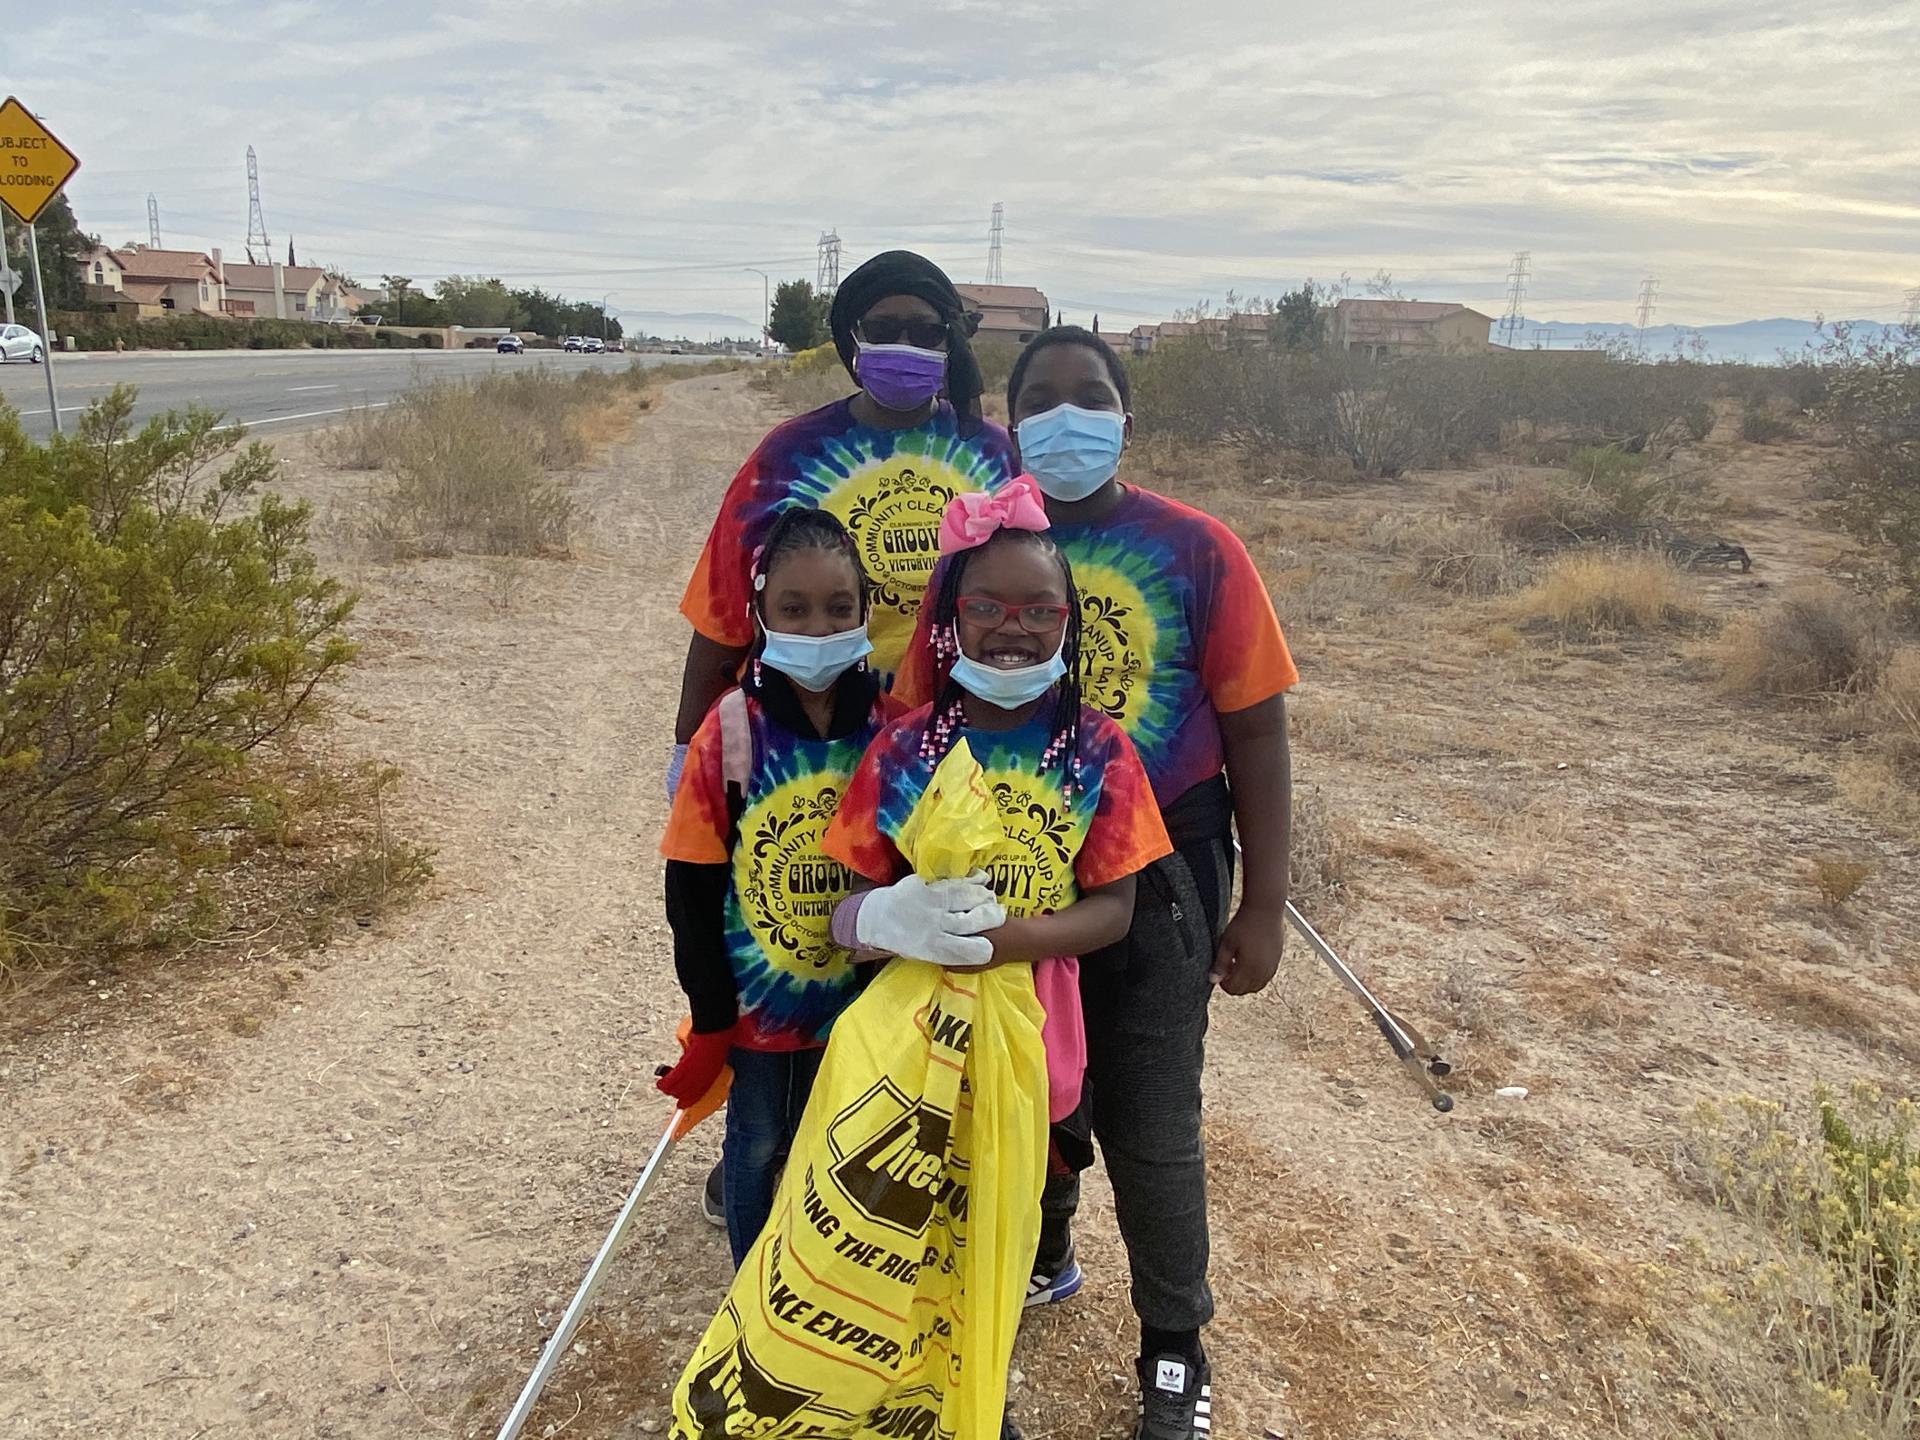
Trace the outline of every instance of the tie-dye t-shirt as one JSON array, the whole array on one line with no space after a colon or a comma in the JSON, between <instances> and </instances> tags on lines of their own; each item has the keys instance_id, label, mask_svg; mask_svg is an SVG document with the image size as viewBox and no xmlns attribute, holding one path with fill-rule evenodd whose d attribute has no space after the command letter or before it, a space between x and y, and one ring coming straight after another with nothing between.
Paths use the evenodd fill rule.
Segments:
<instances>
[{"instance_id":1,"label":"tie-dye t-shirt","mask_svg":"<svg viewBox=\"0 0 1920 1440\"><path fill-rule=\"evenodd\" d=\"M1055 524L1048 532L1071 563L1081 602L1084 700L1123 727L1137 750L1161 805L1169 806L1191 787L1219 773L1225 760L1217 714L1244 709L1289 689L1299 678L1266 589L1239 538L1217 519L1153 492L1129 486L1116 508L1093 523ZM924 622L915 636L893 691L906 704L920 704L930 699L931 659Z\"/></svg>"},{"instance_id":2,"label":"tie-dye t-shirt","mask_svg":"<svg viewBox=\"0 0 1920 1440\"><path fill-rule=\"evenodd\" d=\"M1101 714L1083 707L1079 728L1080 785L1069 805L1063 796L1060 767L1040 768L1040 758L1052 738L1050 706L1043 704L1037 717L1012 731L959 730L984 772L1018 852L991 864L991 886L1010 915L1024 916L1061 910L1087 891L1131 875L1171 852L1169 840L1140 761L1121 729ZM857 770L823 843L826 852L868 879L887 884L908 872L896 838L933 776L934 765L919 754L928 706L893 721L872 744Z\"/></svg>"},{"instance_id":3,"label":"tie-dye t-shirt","mask_svg":"<svg viewBox=\"0 0 1920 1440\"><path fill-rule=\"evenodd\" d=\"M945 401L925 424L901 431L861 425L844 399L785 422L769 433L731 482L681 604L682 613L703 634L724 645L745 647L754 634L748 614L750 558L780 510L793 504L827 510L844 523L854 538L864 571L874 590L870 627L874 666L885 678L897 670L937 556L937 530L943 510L954 494L998 489L1011 475L1011 448L1004 428L984 421L970 434L962 434L957 414Z\"/></svg>"},{"instance_id":4,"label":"tie-dye t-shirt","mask_svg":"<svg viewBox=\"0 0 1920 1440\"><path fill-rule=\"evenodd\" d=\"M754 1050L781 1051L823 1046L832 1023L858 991L851 953L831 941L831 911L854 887L847 867L823 853L820 841L863 754L898 705L882 695L865 724L840 740L803 737L775 722L750 695L747 704L753 756L735 843L729 851L730 824L719 707L711 710L692 741L660 849L664 858L699 864L732 864L732 884L725 903L724 935L738 1000L740 1026L735 1043Z\"/></svg>"}]
</instances>

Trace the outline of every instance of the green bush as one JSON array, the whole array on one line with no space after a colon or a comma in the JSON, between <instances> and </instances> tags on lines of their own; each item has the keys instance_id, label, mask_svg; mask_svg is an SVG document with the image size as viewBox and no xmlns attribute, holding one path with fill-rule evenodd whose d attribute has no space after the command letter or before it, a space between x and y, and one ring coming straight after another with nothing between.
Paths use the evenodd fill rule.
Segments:
<instances>
[{"instance_id":1,"label":"green bush","mask_svg":"<svg viewBox=\"0 0 1920 1440\"><path fill-rule=\"evenodd\" d=\"M341 630L355 603L336 581L320 576L306 542L309 511L260 489L276 472L273 454L200 408L161 416L134 430L132 388L120 386L87 410L72 434L38 447L26 439L13 412L0 406L0 970L25 956L43 961L99 945L142 941L188 900L205 902L210 891L198 883L274 801L276 781L257 761L264 746L290 740L319 712L323 690L354 653Z\"/></svg>"},{"instance_id":2,"label":"green bush","mask_svg":"<svg viewBox=\"0 0 1920 1440\"><path fill-rule=\"evenodd\" d=\"M1836 449L1826 468L1826 482L1833 501L1828 514L1864 545L1885 551L1897 581L1915 607L1920 609L1920 327L1907 327L1878 338L1838 326L1821 354L1827 368L1826 396L1815 414L1835 440Z\"/></svg>"},{"instance_id":3,"label":"green bush","mask_svg":"<svg viewBox=\"0 0 1920 1440\"><path fill-rule=\"evenodd\" d=\"M257 349L297 348L368 349L376 343L370 327L272 319L241 319L199 314L178 314L155 318L138 318L105 311L55 312L55 329L64 336L71 336L81 350L113 350L116 340L128 349L200 350L242 348Z\"/></svg>"}]
</instances>

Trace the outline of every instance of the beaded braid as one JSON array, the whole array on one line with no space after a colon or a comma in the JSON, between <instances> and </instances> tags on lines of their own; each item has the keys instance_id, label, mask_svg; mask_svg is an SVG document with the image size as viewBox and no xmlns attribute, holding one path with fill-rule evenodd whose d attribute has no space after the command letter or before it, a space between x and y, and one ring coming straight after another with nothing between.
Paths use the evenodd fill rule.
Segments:
<instances>
[{"instance_id":1,"label":"beaded braid","mask_svg":"<svg viewBox=\"0 0 1920 1440\"><path fill-rule=\"evenodd\" d=\"M778 512L762 544L753 551L750 562L751 595L748 607L750 616L759 620L749 653L752 687L757 690L764 679L760 657L765 645L763 594L766 580L776 561L785 555L807 549L821 549L844 555L857 578L861 622L868 620L872 585L862 567L856 542L836 516L824 510L792 505ZM867 662L863 659L858 665L864 669Z\"/></svg>"},{"instance_id":2,"label":"beaded braid","mask_svg":"<svg viewBox=\"0 0 1920 1440\"><path fill-rule=\"evenodd\" d=\"M1052 725L1053 735L1041 758L1040 770L1058 765L1063 775L1062 796L1070 808L1075 794L1084 792L1078 748L1079 717L1082 704L1081 628L1079 598L1069 559L1048 536L1036 531L1002 529L981 546L959 553L943 568L940 584L931 599L930 641L934 662L936 698L924 729L918 754L931 766L936 766L952 746L955 735L964 725L963 690L951 676L953 662L960 652L957 613L969 557L1008 536L1039 545L1061 566L1069 612L1061 653L1067 672L1058 684Z\"/></svg>"}]
</instances>

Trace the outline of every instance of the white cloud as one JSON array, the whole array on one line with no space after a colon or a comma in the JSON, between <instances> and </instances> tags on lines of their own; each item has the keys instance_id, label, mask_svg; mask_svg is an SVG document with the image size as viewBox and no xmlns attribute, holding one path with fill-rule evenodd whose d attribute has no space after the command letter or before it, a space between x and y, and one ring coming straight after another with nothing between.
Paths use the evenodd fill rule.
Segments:
<instances>
[{"instance_id":1,"label":"white cloud","mask_svg":"<svg viewBox=\"0 0 1920 1440\"><path fill-rule=\"evenodd\" d=\"M239 249L245 233L244 148L256 145L272 235L368 274L488 270L655 313L758 315L760 280L741 265L809 275L815 236L837 226L851 259L897 243L923 249L963 279L984 271L988 206L1008 204L1007 274L1109 324L1146 319L1227 288L1273 294L1311 276L1391 270L1406 290L1498 307L1512 250L1534 252L1533 315L1570 320L1625 319L1641 275L1660 275L1663 319L1706 323L1776 313L1890 316L1919 277L1920 9L1872 0L1563 0L1551 7L1509 0L1426 7L1358 0L1333 8L1266 1L946 0L914 7L864 0L816 9L731 0L462 5L205 1L17 22L0 37L0 63L86 164L72 191L83 222L115 242L144 232L144 195L157 192L169 240Z\"/></svg>"}]
</instances>

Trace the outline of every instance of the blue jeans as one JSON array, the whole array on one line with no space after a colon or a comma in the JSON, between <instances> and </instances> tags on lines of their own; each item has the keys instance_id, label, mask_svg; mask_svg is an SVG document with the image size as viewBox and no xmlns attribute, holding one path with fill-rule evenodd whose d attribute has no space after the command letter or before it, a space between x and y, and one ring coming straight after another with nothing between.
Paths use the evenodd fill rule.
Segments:
<instances>
[{"instance_id":1,"label":"blue jeans","mask_svg":"<svg viewBox=\"0 0 1920 1440\"><path fill-rule=\"evenodd\" d=\"M771 1215L776 1182L796 1134L824 1054L824 1049L771 1052L734 1048L729 1056L734 1078L728 1094L723 1155L723 1198L730 1246L736 1267L741 1264Z\"/></svg>"}]
</instances>

